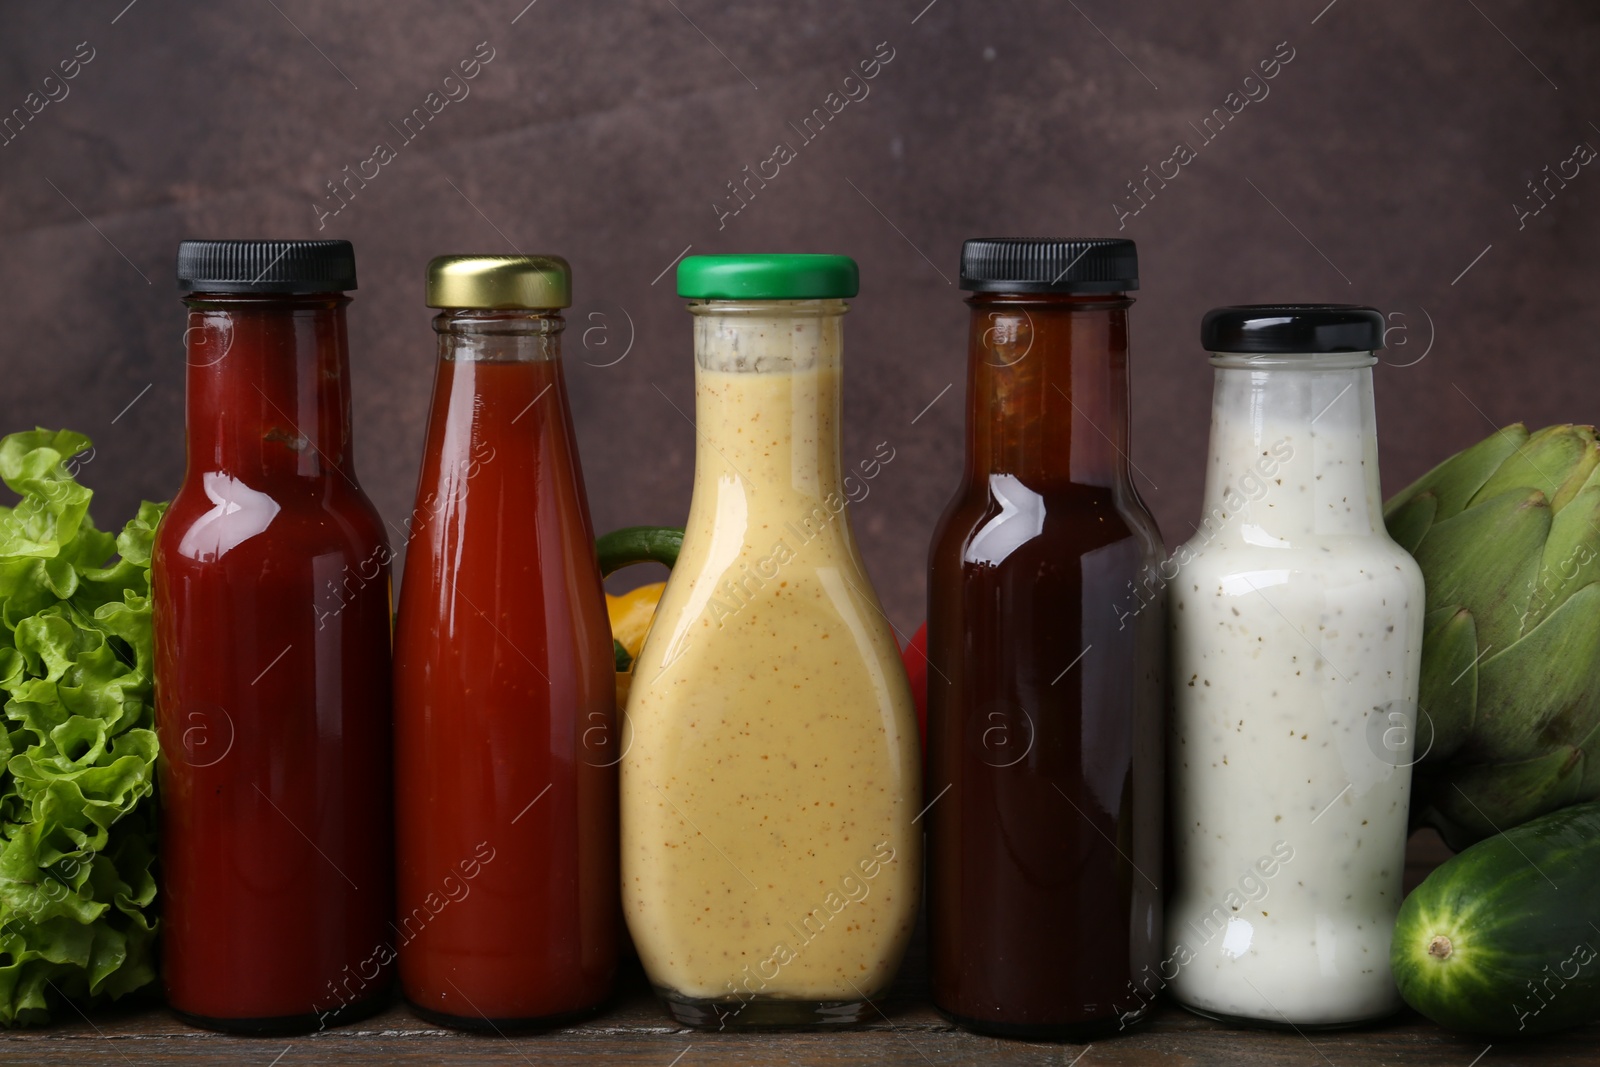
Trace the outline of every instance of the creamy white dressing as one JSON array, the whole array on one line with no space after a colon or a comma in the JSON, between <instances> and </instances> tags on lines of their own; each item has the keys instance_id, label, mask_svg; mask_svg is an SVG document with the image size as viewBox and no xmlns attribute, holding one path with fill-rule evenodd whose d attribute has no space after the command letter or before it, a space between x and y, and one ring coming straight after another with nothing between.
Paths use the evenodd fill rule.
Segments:
<instances>
[{"instance_id":1,"label":"creamy white dressing","mask_svg":"<svg viewBox=\"0 0 1600 1067\"><path fill-rule=\"evenodd\" d=\"M1335 1025L1382 1017L1401 1005L1388 965L1389 943L1401 897L1424 602L1421 574L1413 560L1387 536L1382 524L1369 353L1310 356L1218 356L1204 522L1176 555L1178 570L1169 587L1174 715L1170 756L1178 885L1167 916L1170 984L1179 1001L1199 1011L1280 1025Z\"/></svg>"}]
</instances>

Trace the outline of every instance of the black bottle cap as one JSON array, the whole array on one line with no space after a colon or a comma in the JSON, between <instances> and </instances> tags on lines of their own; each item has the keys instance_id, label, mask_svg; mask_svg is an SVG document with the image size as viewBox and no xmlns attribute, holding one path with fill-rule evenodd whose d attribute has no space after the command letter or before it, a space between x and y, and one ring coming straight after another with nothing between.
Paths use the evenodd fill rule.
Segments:
<instances>
[{"instance_id":1,"label":"black bottle cap","mask_svg":"<svg viewBox=\"0 0 1600 1067\"><path fill-rule=\"evenodd\" d=\"M248 293L305 293L353 290L357 287L354 253L351 242L344 240L185 240L180 243L177 260L178 288L191 292Z\"/></svg>"},{"instance_id":2,"label":"black bottle cap","mask_svg":"<svg viewBox=\"0 0 1600 1067\"><path fill-rule=\"evenodd\" d=\"M1261 354L1288 354L1380 351L1384 346L1384 318L1379 311L1369 306L1338 304L1290 304L1286 305L1249 305L1214 308L1203 316L1201 327L1201 346L1209 352Z\"/></svg>"},{"instance_id":3,"label":"black bottle cap","mask_svg":"<svg viewBox=\"0 0 1600 1067\"><path fill-rule=\"evenodd\" d=\"M968 291L993 292L1089 294L1138 290L1139 286L1136 244L1129 239L969 239L963 243L959 287Z\"/></svg>"}]
</instances>

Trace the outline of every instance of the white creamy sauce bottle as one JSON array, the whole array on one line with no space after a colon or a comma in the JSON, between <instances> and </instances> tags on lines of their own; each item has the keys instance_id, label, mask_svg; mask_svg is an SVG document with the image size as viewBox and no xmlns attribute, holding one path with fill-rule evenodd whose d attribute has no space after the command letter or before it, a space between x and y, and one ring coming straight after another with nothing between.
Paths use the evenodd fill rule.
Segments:
<instances>
[{"instance_id":1,"label":"white creamy sauce bottle","mask_svg":"<svg viewBox=\"0 0 1600 1067\"><path fill-rule=\"evenodd\" d=\"M1343 1026L1383 1017L1401 1006L1388 964L1391 933L1401 900L1411 769L1414 760L1424 595L1419 567L1385 532L1381 511L1371 367L1382 344L1383 319L1372 309L1303 304L1284 308L1224 308L1209 313L1201 332L1217 369L1203 520L1167 566L1174 704L1170 758L1177 885L1167 918L1168 952L1160 976L1182 1004L1201 1014L1260 1025Z\"/></svg>"}]
</instances>

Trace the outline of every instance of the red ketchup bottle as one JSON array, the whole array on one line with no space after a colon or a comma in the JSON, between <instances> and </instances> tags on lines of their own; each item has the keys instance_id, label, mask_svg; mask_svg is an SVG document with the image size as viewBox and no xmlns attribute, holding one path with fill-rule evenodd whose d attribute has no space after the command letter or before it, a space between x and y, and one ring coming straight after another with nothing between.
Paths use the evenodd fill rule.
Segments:
<instances>
[{"instance_id":1,"label":"red ketchup bottle","mask_svg":"<svg viewBox=\"0 0 1600 1067\"><path fill-rule=\"evenodd\" d=\"M448 1026L496 1031L551 1023L595 1009L610 993L616 968L620 903L614 653L560 359L561 309L570 305L570 271L564 259L540 256L445 256L428 267L428 305L437 308L439 362L415 507L406 524L408 548L396 636L397 940L403 991L420 1015Z\"/></svg>"},{"instance_id":2,"label":"red ketchup bottle","mask_svg":"<svg viewBox=\"0 0 1600 1067\"><path fill-rule=\"evenodd\" d=\"M187 468L184 481L158 531L153 557L155 668L160 765L163 974L168 1004L191 1024L238 1033L298 1033L368 1015L384 1005L392 983L390 616L389 550L379 516L354 478L344 291L355 288L354 251L346 241L207 241L181 243L177 278L187 294Z\"/></svg>"}]
</instances>

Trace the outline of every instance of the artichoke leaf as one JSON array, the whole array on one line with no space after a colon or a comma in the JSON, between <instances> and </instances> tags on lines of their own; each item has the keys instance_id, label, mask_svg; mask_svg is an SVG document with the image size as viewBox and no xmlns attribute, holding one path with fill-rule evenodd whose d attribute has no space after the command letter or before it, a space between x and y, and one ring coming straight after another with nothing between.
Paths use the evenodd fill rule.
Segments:
<instances>
[{"instance_id":1,"label":"artichoke leaf","mask_svg":"<svg viewBox=\"0 0 1600 1067\"><path fill-rule=\"evenodd\" d=\"M1441 463L1391 498L1385 509L1386 518L1398 507L1425 492L1432 492L1438 501L1437 519L1448 519L1460 513L1507 458L1526 442L1529 436L1525 425L1519 422L1500 430L1476 444Z\"/></svg>"},{"instance_id":2,"label":"artichoke leaf","mask_svg":"<svg viewBox=\"0 0 1600 1067\"><path fill-rule=\"evenodd\" d=\"M1520 635L1520 619L1532 595L1551 521L1551 510L1543 493L1535 488L1510 491L1476 505L1468 511L1436 523L1413 554L1427 580L1427 606L1430 611L1453 605L1467 608L1475 618L1480 646L1502 651Z\"/></svg>"},{"instance_id":3,"label":"artichoke leaf","mask_svg":"<svg viewBox=\"0 0 1600 1067\"><path fill-rule=\"evenodd\" d=\"M1456 852L1475 842L1578 800L1585 760L1583 751L1567 746L1561 746L1532 760L1478 765L1446 765L1433 774L1418 775L1419 795L1428 798L1422 821L1434 826Z\"/></svg>"},{"instance_id":4,"label":"artichoke leaf","mask_svg":"<svg viewBox=\"0 0 1600 1067\"><path fill-rule=\"evenodd\" d=\"M1419 700L1418 744L1426 748L1420 760L1440 760L1452 756L1471 736L1477 700L1477 661L1478 649L1474 617L1468 609L1451 606L1431 612L1425 617Z\"/></svg>"},{"instance_id":5,"label":"artichoke leaf","mask_svg":"<svg viewBox=\"0 0 1600 1067\"><path fill-rule=\"evenodd\" d=\"M1439 502L1433 491L1429 490L1419 494L1387 511L1385 521L1390 537L1409 553L1414 551L1426 535L1434 522Z\"/></svg>"},{"instance_id":6,"label":"artichoke leaf","mask_svg":"<svg viewBox=\"0 0 1600 1067\"><path fill-rule=\"evenodd\" d=\"M1469 507L1515 489L1536 488L1544 492L1553 509L1559 510L1577 493L1600 460L1600 446L1596 442L1591 428L1567 424L1547 427L1533 434L1503 462L1472 498Z\"/></svg>"},{"instance_id":7,"label":"artichoke leaf","mask_svg":"<svg viewBox=\"0 0 1600 1067\"><path fill-rule=\"evenodd\" d=\"M1520 631L1525 634L1537 626L1576 592L1600 579L1600 484L1587 484L1567 505L1555 511L1532 594L1519 622Z\"/></svg>"},{"instance_id":8,"label":"artichoke leaf","mask_svg":"<svg viewBox=\"0 0 1600 1067\"><path fill-rule=\"evenodd\" d=\"M1596 723L1595 728L1578 746L1585 755L1582 784L1578 787L1576 801L1589 800L1600 796L1600 757L1592 761L1587 760L1587 754L1596 751L1596 745L1600 743L1600 723Z\"/></svg>"},{"instance_id":9,"label":"artichoke leaf","mask_svg":"<svg viewBox=\"0 0 1600 1067\"><path fill-rule=\"evenodd\" d=\"M1477 668L1477 709L1472 741L1462 752L1474 761L1515 761L1533 758L1559 746L1579 745L1590 736L1600 718L1600 695L1593 665L1600 660L1600 585L1589 585L1571 596L1534 629L1515 642L1484 657Z\"/></svg>"}]
</instances>

